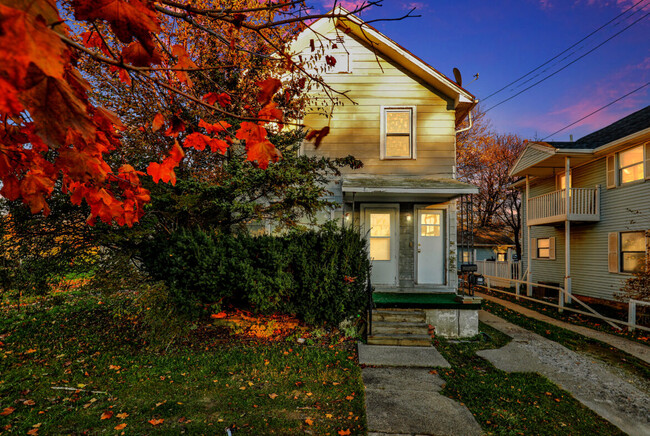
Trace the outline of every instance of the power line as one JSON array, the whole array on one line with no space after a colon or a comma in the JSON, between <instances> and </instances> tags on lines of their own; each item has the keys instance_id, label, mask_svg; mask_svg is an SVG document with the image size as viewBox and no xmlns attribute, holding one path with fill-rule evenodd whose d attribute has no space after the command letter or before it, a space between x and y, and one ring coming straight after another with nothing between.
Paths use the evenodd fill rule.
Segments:
<instances>
[{"instance_id":1,"label":"power line","mask_svg":"<svg viewBox=\"0 0 650 436\"><path fill-rule=\"evenodd\" d=\"M516 83L548 64L595 34L640 4L648 0L639 0L639 1L622 12L618 15L589 34L563 51L559 53L555 56L544 63L515 80L509 83L481 100L484 101L501 92L510 86ZM563 60L571 56L572 53L561 60Z\"/></svg>"},{"instance_id":2,"label":"power line","mask_svg":"<svg viewBox=\"0 0 650 436\"><path fill-rule=\"evenodd\" d=\"M650 85L650 82L647 83L633 90L611 102L603 106L587 115L572 123L564 127L542 139L541 141L545 141L545 140L570 127L597 113L606 108L627 97L632 94L637 92L646 87Z\"/></svg>"},{"instance_id":3,"label":"power line","mask_svg":"<svg viewBox=\"0 0 650 436\"><path fill-rule=\"evenodd\" d=\"M650 12L649 12L644 15L624 28L601 43L579 57L575 59L571 62L547 76L531 85L508 98L503 100L486 110L485 113L486 113L495 108L506 102L511 100L516 97L550 78L562 71L568 67L591 53L615 37L619 35L634 25L648 16Z\"/></svg>"}]
</instances>

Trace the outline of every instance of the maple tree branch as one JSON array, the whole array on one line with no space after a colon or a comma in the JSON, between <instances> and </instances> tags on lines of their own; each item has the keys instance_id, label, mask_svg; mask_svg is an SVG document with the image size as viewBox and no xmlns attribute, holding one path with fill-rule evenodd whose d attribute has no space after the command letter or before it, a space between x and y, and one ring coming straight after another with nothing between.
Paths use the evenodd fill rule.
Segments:
<instances>
[{"instance_id":1,"label":"maple tree branch","mask_svg":"<svg viewBox=\"0 0 650 436\"><path fill-rule=\"evenodd\" d=\"M219 10L213 9L215 10L202 9L190 6L170 0L161 0L160 2L173 7L190 11L194 13L205 15L215 14L222 15L229 15L257 12L269 11L279 9L288 6L294 6L303 3L304 0L296 0L288 2L275 4L271 4L267 6L252 8L241 9L225 8Z\"/></svg>"}]
</instances>

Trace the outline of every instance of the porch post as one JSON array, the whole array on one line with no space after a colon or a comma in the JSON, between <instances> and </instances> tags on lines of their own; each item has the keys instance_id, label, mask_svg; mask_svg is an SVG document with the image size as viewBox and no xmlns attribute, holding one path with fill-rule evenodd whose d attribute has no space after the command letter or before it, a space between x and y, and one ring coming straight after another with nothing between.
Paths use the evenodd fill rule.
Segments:
<instances>
[{"instance_id":1,"label":"porch post","mask_svg":"<svg viewBox=\"0 0 650 436\"><path fill-rule=\"evenodd\" d=\"M565 269L564 286L566 293L566 303L571 303L571 279L570 260L571 256L570 247L570 224L571 204L571 187L572 187L570 167L570 159L567 155L565 158L565 202L566 200L565 209L566 214L565 229Z\"/></svg>"},{"instance_id":2,"label":"porch post","mask_svg":"<svg viewBox=\"0 0 650 436\"><path fill-rule=\"evenodd\" d=\"M527 257L528 274L527 279L528 282L527 287L527 295L532 297L532 284L533 278L532 274L531 253L532 248L531 245L531 237L530 235L531 227L529 223L529 188L530 190L529 181L529 175L526 175L526 185L525 206L526 214L525 218L526 224L526 228L527 236L526 234Z\"/></svg>"}]
</instances>

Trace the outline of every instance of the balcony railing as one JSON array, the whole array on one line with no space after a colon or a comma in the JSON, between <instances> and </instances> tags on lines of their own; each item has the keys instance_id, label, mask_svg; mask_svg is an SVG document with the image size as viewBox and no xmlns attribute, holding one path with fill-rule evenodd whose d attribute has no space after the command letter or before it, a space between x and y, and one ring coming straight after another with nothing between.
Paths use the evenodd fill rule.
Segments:
<instances>
[{"instance_id":1,"label":"balcony railing","mask_svg":"<svg viewBox=\"0 0 650 436\"><path fill-rule=\"evenodd\" d=\"M561 222L566 220L573 221L592 222L600 220L600 190L598 186L597 188L569 188L569 209L567 214L567 204L566 200L567 190L564 189L528 199L528 225L538 225Z\"/></svg>"}]
</instances>

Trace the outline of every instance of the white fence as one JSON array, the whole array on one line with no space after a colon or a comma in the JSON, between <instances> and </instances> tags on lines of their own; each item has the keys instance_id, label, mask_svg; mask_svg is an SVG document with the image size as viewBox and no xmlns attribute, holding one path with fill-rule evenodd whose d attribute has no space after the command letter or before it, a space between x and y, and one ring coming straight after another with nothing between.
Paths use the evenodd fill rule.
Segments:
<instances>
[{"instance_id":1,"label":"white fence","mask_svg":"<svg viewBox=\"0 0 650 436\"><path fill-rule=\"evenodd\" d=\"M492 281L494 286L506 287L510 287L512 278L513 279L517 280L522 278L522 261L490 261L485 260L476 262L478 268L477 273L481 275L495 277Z\"/></svg>"},{"instance_id":2,"label":"white fence","mask_svg":"<svg viewBox=\"0 0 650 436\"><path fill-rule=\"evenodd\" d=\"M636 322L637 316L636 318L636 313L637 305L650 306L650 302L646 302L632 299L630 299L628 309L628 326L630 331L633 331L637 327Z\"/></svg>"}]
</instances>

